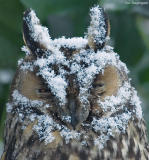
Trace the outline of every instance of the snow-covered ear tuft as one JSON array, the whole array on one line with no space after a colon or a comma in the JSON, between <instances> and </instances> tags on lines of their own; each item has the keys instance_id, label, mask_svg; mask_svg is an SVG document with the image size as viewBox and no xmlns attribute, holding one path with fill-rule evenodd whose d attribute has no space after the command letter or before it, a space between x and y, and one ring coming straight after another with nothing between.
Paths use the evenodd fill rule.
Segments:
<instances>
[{"instance_id":1,"label":"snow-covered ear tuft","mask_svg":"<svg viewBox=\"0 0 149 160\"><path fill-rule=\"evenodd\" d=\"M28 9L28 10L24 12L23 21L23 38L25 43L32 53L38 56L44 52L44 50L47 50L50 43L51 43L51 39L49 35L48 30L46 27L41 26L40 21L36 16L35 12L31 9Z\"/></svg>"},{"instance_id":2,"label":"snow-covered ear tuft","mask_svg":"<svg viewBox=\"0 0 149 160\"><path fill-rule=\"evenodd\" d=\"M89 28L88 29L88 33L87 37L88 35L89 46L94 49L96 50L101 49L103 48L110 33L110 27L108 18L102 7L101 9L98 5L90 9L90 15L91 19Z\"/></svg>"}]
</instances>

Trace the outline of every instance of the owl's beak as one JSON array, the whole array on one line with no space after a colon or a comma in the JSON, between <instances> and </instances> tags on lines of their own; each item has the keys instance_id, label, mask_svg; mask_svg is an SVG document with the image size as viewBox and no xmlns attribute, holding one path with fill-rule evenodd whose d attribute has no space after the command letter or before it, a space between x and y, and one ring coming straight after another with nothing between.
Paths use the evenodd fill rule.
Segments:
<instances>
[{"instance_id":1,"label":"owl's beak","mask_svg":"<svg viewBox=\"0 0 149 160\"><path fill-rule=\"evenodd\" d=\"M74 130L76 129L79 123L77 119L75 119L77 118L72 116L71 119L72 117L71 124Z\"/></svg>"},{"instance_id":2,"label":"owl's beak","mask_svg":"<svg viewBox=\"0 0 149 160\"><path fill-rule=\"evenodd\" d=\"M77 102L74 98L70 98L69 101L68 105L71 118L71 120L70 124L74 130L75 130L80 123L78 112L77 109L78 111L78 107Z\"/></svg>"}]
</instances>

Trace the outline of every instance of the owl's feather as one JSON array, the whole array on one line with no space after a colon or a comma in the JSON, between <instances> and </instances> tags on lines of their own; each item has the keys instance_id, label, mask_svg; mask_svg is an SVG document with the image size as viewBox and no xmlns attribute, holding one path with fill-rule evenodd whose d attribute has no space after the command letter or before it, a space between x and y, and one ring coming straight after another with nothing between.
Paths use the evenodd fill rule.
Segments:
<instances>
[{"instance_id":1,"label":"owl's feather","mask_svg":"<svg viewBox=\"0 0 149 160\"><path fill-rule=\"evenodd\" d=\"M58 39L52 40L47 29L41 25L33 10L29 10L24 13L23 24L23 34L25 45L22 50L27 53L24 59L19 60L17 72L12 85L9 101L7 104L7 116L5 132L5 139L4 152L2 156L2 160L70 160L120 160L124 159L133 160L140 160L149 159L149 148L147 139L146 128L142 115L141 103L136 91L131 85L128 75L128 70L125 64L120 61L118 54L113 51L113 48L106 44L109 34L109 24L103 9L98 6L91 8L91 21L87 35L83 38L67 38L63 37Z\"/></svg>"}]
</instances>

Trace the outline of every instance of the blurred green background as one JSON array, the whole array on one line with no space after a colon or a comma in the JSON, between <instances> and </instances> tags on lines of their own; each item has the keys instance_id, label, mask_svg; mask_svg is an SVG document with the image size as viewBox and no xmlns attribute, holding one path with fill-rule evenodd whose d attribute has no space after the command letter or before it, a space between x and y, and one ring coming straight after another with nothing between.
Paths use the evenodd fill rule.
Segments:
<instances>
[{"instance_id":1,"label":"blurred green background","mask_svg":"<svg viewBox=\"0 0 149 160\"><path fill-rule=\"evenodd\" d=\"M114 49L120 56L122 61L126 63L131 72L129 75L132 79L132 84L137 88L139 96L141 97L145 120L149 131L149 110L148 106L149 102L149 1L147 0L78 0L6 0L0 0L0 148L2 148L3 131L6 111L5 110L5 105L7 101L9 92L10 85L17 66L17 61L19 58L24 56L20 49L23 45L22 34L22 19L23 11L27 8L31 8L35 10L43 25L45 25L49 28L50 34L52 38L63 36L69 37L76 36L83 36L86 31L89 24L89 18L88 13L91 6L98 3L106 9L110 19L111 27L111 40L110 42Z\"/></svg>"}]
</instances>

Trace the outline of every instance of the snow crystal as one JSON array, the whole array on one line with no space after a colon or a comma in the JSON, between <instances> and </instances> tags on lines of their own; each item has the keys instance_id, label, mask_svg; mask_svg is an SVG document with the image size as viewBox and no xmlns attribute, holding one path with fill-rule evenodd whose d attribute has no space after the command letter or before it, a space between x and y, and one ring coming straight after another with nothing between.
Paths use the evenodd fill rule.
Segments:
<instances>
[{"instance_id":1,"label":"snow crystal","mask_svg":"<svg viewBox=\"0 0 149 160\"><path fill-rule=\"evenodd\" d=\"M50 87L54 94L55 95L58 97L62 104L66 103L65 102L66 93L65 90L67 86L67 84L63 78L59 76L51 77L53 76L50 77L49 73L48 76L49 74L48 80L50 78L49 82L50 80Z\"/></svg>"},{"instance_id":2,"label":"snow crystal","mask_svg":"<svg viewBox=\"0 0 149 160\"><path fill-rule=\"evenodd\" d=\"M61 105L62 105L66 103L66 92L65 90L67 86L67 83L65 77L65 70L62 68L60 68L62 64L63 65L65 66L68 65L68 61L67 63L65 56L64 58L63 52L62 54L58 49L54 49L53 47L54 54L52 54L48 52L46 52L46 58L39 58L34 62L34 66L38 66L39 68L39 72L37 74L42 76L43 80L44 78L54 95L56 95L59 99ZM53 65L57 65L59 66L59 70L60 74L58 75L56 75L53 69Z\"/></svg>"},{"instance_id":3,"label":"snow crystal","mask_svg":"<svg viewBox=\"0 0 149 160\"><path fill-rule=\"evenodd\" d=\"M22 58L18 60L18 66L22 64L24 60L23 58Z\"/></svg>"},{"instance_id":4,"label":"snow crystal","mask_svg":"<svg viewBox=\"0 0 149 160\"><path fill-rule=\"evenodd\" d=\"M21 94L20 94L18 90L14 90L12 94L12 97L13 99L11 103L7 103L7 112L10 113L14 112L18 113L19 119L21 121L23 120L27 112L27 118L29 118L32 122L36 117L37 115L36 114L32 114L33 111L32 108L38 108L42 106L43 106L43 102L38 100L31 100Z\"/></svg>"},{"instance_id":5,"label":"snow crystal","mask_svg":"<svg viewBox=\"0 0 149 160\"><path fill-rule=\"evenodd\" d=\"M7 103L6 106L6 110L9 114L12 110L13 106L11 103Z\"/></svg>"},{"instance_id":6,"label":"snow crystal","mask_svg":"<svg viewBox=\"0 0 149 160\"><path fill-rule=\"evenodd\" d=\"M47 83L54 95L56 95L59 99L61 104L65 104L66 98L66 92L65 90L67 86L67 84L64 78L60 75L55 75L54 71L49 67L48 66L42 67L41 66L42 70L41 68L38 74L42 76L42 78L46 80ZM40 66L42 65L40 62ZM45 62L44 64L46 64Z\"/></svg>"},{"instance_id":7,"label":"snow crystal","mask_svg":"<svg viewBox=\"0 0 149 160\"><path fill-rule=\"evenodd\" d=\"M103 149L104 146L106 141L109 140L109 136L102 134L102 135L95 139L94 142L95 145L98 146L99 149Z\"/></svg>"},{"instance_id":8,"label":"snow crystal","mask_svg":"<svg viewBox=\"0 0 149 160\"><path fill-rule=\"evenodd\" d=\"M39 20L36 16L35 12L32 9L26 18L25 16L24 19L26 21L31 32L31 36L36 42L40 42L39 43L47 48L48 48L49 44L51 43L51 39L49 35L48 30L47 28L40 25L40 21Z\"/></svg>"},{"instance_id":9,"label":"snow crystal","mask_svg":"<svg viewBox=\"0 0 149 160\"><path fill-rule=\"evenodd\" d=\"M58 39L53 40L53 45L55 45L55 46L60 48L61 47L65 47L73 49L77 48L75 49L80 49L85 48L88 42L87 39L81 38L83 37L77 37L65 39L67 38L63 37Z\"/></svg>"},{"instance_id":10,"label":"snow crystal","mask_svg":"<svg viewBox=\"0 0 149 160\"><path fill-rule=\"evenodd\" d=\"M80 135L80 133L73 130L71 130L65 127L60 133L61 136L65 138L66 144L69 143L70 140L73 139L79 140L80 138L81 133Z\"/></svg>"},{"instance_id":11,"label":"snow crystal","mask_svg":"<svg viewBox=\"0 0 149 160\"><path fill-rule=\"evenodd\" d=\"M31 62L25 62L19 61L18 64L20 65L20 69L24 71L33 71L34 69L33 63Z\"/></svg>"},{"instance_id":12,"label":"snow crystal","mask_svg":"<svg viewBox=\"0 0 149 160\"><path fill-rule=\"evenodd\" d=\"M96 44L101 44L101 45L105 42L106 32L105 27L106 23L105 25L105 20L103 15L104 13L103 14L103 9L98 6L94 7L90 9L90 14L91 18L90 27L88 29L88 35L94 37L94 40Z\"/></svg>"},{"instance_id":13,"label":"snow crystal","mask_svg":"<svg viewBox=\"0 0 149 160\"><path fill-rule=\"evenodd\" d=\"M48 108L52 107L48 104L47 104L43 107Z\"/></svg>"},{"instance_id":14,"label":"snow crystal","mask_svg":"<svg viewBox=\"0 0 149 160\"><path fill-rule=\"evenodd\" d=\"M69 116L64 116L63 115L62 120L69 123L71 122L71 117Z\"/></svg>"},{"instance_id":15,"label":"snow crystal","mask_svg":"<svg viewBox=\"0 0 149 160\"><path fill-rule=\"evenodd\" d=\"M39 107L43 105L43 102L38 100L30 100L18 92L18 90L14 90L12 95L13 97L14 106L15 105L21 105L25 107L26 106Z\"/></svg>"},{"instance_id":16,"label":"snow crystal","mask_svg":"<svg viewBox=\"0 0 149 160\"><path fill-rule=\"evenodd\" d=\"M119 115L117 115L114 117L104 117L99 119L93 118L93 120L91 124L93 127L93 128L96 132L100 131L102 133L106 133L107 131L107 135L112 135L112 131L117 132L124 132L126 128L127 123L128 125L128 121L131 117L131 113L129 112L125 112L127 113L123 113Z\"/></svg>"},{"instance_id":17,"label":"snow crystal","mask_svg":"<svg viewBox=\"0 0 149 160\"><path fill-rule=\"evenodd\" d=\"M129 101L132 93L132 92L130 83L126 82L119 88L119 89L115 97L113 94L112 96L108 96L104 98L104 101L98 100L98 103L99 105L103 110L105 112L109 111L114 112L118 110L128 103L128 99Z\"/></svg>"},{"instance_id":18,"label":"snow crystal","mask_svg":"<svg viewBox=\"0 0 149 160\"><path fill-rule=\"evenodd\" d=\"M83 146L87 146L87 144L86 140L85 140L81 142L82 147Z\"/></svg>"},{"instance_id":19,"label":"snow crystal","mask_svg":"<svg viewBox=\"0 0 149 160\"><path fill-rule=\"evenodd\" d=\"M27 46L23 46L21 49L24 53L25 51L26 56L30 55L30 51Z\"/></svg>"},{"instance_id":20,"label":"snow crystal","mask_svg":"<svg viewBox=\"0 0 149 160\"><path fill-rule=\"evenodd\" d=\"M64 138L66 143L70 143L68 142L72 139L79 139L81 134L75 131L73 131L62 125L60 125L53 120L49 115L41 115L43 116L38 116L38 124L34 126L34 130L36 131L39 136L40 140L44 140L45 144L47 144L51 142L55 139L53 135L52 134L56 129L60 131L60 135Z\"/></svg>"},{"instance_id":21,"label":"snow crystal","mask_svg":"<svg viewBox=\"0 0 149 160\"><path fill-rule=\"evenodd\" d=\"M133 93L131 97L130 103L135 106L136 106L135 109L136 116L140 119L142 118L142 111L141 102L138 96L137 97L137 92L133 87Z\"/></svg>"},{"instance_id":22,"label":"snow crystal","mask_svg":"<svg viewBox=\"0 0 149 160\"><path fill-rule=\"evenodd\" d=\"M29 117L29 119L33 122L37 117L37 115L35 114L31 114Z\"/></svg>"},{"instance_id":23,"label":"snow crystal","mask_svg":"<svg viewBox=\"0 0 149 160\"><path fill-rule=\"evenodd\" d=\"M51 132L52 132L53 128L53 123L54 123L52 118L50 116L46 115L41 115L43 116L39 116L38 119L38 125L36 125L34 126L34 130L38 133L40 140L44 140L45 142L45 144L47 144L51 142L55 139Z\"/></svg>"},{"instance_id":24,"label":"snow crystal","mask_svg":"<svg viewBox=\"0 0 149 160\"><path fill-rule=\"evenodd\" d=\"M131 117L131 113L129 112L125 112L127 113L123 113L119 115L117 115L114 117L106 117L98 119L97 118L93 118L93 120L91 124L93 127L93 128L96 132L100 132L101 135L96 139L95 139L94 143L100 148L98 149L102 149L103 148L106 141L112 136L114 136L115 133L120 133L123 132L124 134L129 120Z\"/></svg>"}]
</instances>

